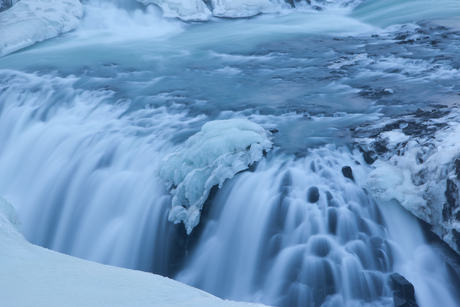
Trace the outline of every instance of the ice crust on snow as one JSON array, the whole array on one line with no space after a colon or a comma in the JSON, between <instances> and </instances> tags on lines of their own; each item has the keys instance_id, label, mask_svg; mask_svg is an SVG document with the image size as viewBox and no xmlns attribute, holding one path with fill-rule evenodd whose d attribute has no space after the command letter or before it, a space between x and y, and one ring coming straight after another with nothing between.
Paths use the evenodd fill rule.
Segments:
<instances>
[{"instance_id":1,"label":"ice crust on snow","mask_svg":"<svg viewBox=\"0 0 460 307\"><path fill-rule=\"evenodd\" d=\"M0 13L0 57L10 53L29 46L41 41L54 37L74 29L78 26L79 20L83 15L83 7L79 0L21 0L9 9Z\"/></svg>"},{"instance_id":2,"label":"ice crust on snow","mask_svg":"<svg viewBox=\"0 0 460 307\"><path fill-rule=\"evenodd\" d=\"M142 307L146 306L163 307L230 307L246 306L263 307L257 304L232 302L220 299L208 293L168 278L149 273L104 265L69 256L34 245L25 240L20 230L20 223L16 212L10 204L0 197L0 286L1 291L0 305L20 307L33 306L37 307L58 306L76 307L85 306L111 307L118 306Z\"/></svg>"},{"instance_id":3,"label":"ice crust on snow","mask_svg":"<svg viewBox=\"0 0 460 307\"><path fill-rule=\"evenodd\" d=\"M199 222L201 210L213 186L217 185L221 188L225 180L232 178L235 174L248 168L248 166L261 159L264 151L269 151L273 145L269 139L267 133L260 125L245 119L233 119L231 120L217 120L206 123L198 133L190 137L182 148L164 158L159 168L159 175L165 182L168 188L172 188L171 193L173 195L172 204L168 219L172 222L177 223L184 222L188 235Z\"/></svg>"},{"instance_id":4,"label":"ice crust on snow","mask_svg":"<svg viewBox=\"0 0 460 307\"><path fill-rule=\"evenodd\" d=\"M213 15L217 17L238 18L250 17L262 13L270 12L274 10L275 6L274 4L267 0L212 0L213 11Z\"/></svg>"},{"instance_id":5,"label":"ice crust on snow","mask_svg":"<svg viewBox=\"0 0 460 307\"><path fill-rule=\"evenodd\" d=\"M209 20L212 16L211 11L207 7L205 3L201 0L136 0L145 5L151 4L155 4L159 6L162 10L164 14L163 17L174 18L178 18L184 21L205 21Z\"/></svg>"}]
</instances>

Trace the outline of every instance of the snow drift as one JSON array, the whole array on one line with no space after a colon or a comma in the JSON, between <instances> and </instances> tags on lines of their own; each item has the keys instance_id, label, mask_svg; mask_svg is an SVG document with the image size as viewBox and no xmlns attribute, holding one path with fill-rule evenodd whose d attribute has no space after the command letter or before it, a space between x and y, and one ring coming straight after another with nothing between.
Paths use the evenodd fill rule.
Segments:
<instances>
[{"instance_id":1,"label":"snow drift","mask_svg":"<svg viewBox=\"0 0 460 307\"><path fill-rule=\"evenodd\" d=\"M198 133L192 136L186 141L185 146L165 158L160 165L159 174L165 182L168 188L174 187L170 192L173 196L172 205L169 215L169 220L175 223L184 222L188 234L190 234L193 228L199 223L200 213L212 187L216 185L222 186L225 180L232 178L235 174L248 168L248 166L261 159L264 151L270 150L272 144L263 128L257 124L245 119L235 119L231 120L218 120L206 123Z\"/></svg>"},{"instance_id":2,"label":"snow drift","mask_svg":"<svg viewBox=\"0 0 460 307\"><path fill-rule=\"evenodd\" d=\"M58 36L58 35L72 30L78 26L79 20L83 15L83 7L79 0L22 0L14 5L9 9L0 13L0 57L5 55L47 39Z\"/></svg>"},{"instance_id":3,"label":"snow drift","mask_svg":"<svg viewBox=\"0 0 460 307\"><path fill-rule=\"evenodd\" d=\"M159 306L163 307L172 306L207 306L211 307L262 306L257 304L239 303L222 300L205 292L170 279L149 273L119 268L95 263L58 253L29 243L23 238L18 217L15 210L10 204L0 197L0 286L2 290L1 305L18 307L25 306L131 306Z\"/></svg>"}]
</instances>

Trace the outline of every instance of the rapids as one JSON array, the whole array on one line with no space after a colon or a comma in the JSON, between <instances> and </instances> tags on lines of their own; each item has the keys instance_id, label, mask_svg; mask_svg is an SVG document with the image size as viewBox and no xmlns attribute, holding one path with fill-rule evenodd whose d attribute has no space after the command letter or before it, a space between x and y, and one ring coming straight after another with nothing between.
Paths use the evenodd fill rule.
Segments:
<instances>
[{"instance_id":1,"label":"rapids","mask_svg":"<svg viewBox=\"0 0 460 307\"><path fill-rule=\"evenodd\" d=\"M17 208L26 238L33 243L68 254L106 264L147 271L169 276L223 298L283 306L393 306L388 276L397 271L414 284L418 306L460 306L454 281L457 277L440 249L426 242L418 221L395 202L377 202L367 193L366 176L372 169L353 146L350 129L389 115L433 104L453 105L458 96L460 35L439 24L451 24L460 14L459 1L394 0L340 1L271 1L280 4L280 10L246 19L213 18L207 22L188 22L163 18L160 8L131 1L83 0L84 16L76 30L0 58L0 194ZM183 146L208 121L245 118L271 131L274 148L258 164L226 181L221 189L213 188L199 227L188 238L182 226L167 222L172 198L157 172L163 159ZM352 179L342 173L345 166L352 168Z\"/></svg>"}]
</instances>

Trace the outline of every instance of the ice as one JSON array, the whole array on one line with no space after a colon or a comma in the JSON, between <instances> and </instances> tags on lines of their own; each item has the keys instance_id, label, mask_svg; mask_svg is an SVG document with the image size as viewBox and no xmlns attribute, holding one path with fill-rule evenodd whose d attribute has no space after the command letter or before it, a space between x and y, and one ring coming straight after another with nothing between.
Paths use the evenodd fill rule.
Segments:
<instances>
[{"instance_id":1,"label":"ice","mask_svg":"<svg viewBox=\"0 0 460 307\"><path fill-rule=\"evenodd\" d=\"M274 10L275 6L274 4L267 0L212 0L213 11L213 15L218 17L237 18L250 17L262 13L269 12Z\"/></svg>"},{"instance_id":2,"label":"ice","mask_svg":"<svg viewBox=\"0 0 460 307\"><path fill-rule=\"evenodd\" d=\"M460 224L455 217L458 211L458 186L460 186L460 142L460 112L454 108L441 117L433 115L434 117L423 121L422 110L418 114L420 122L411 121L410 117L403 117L399 118L401 129L397 129L380 133L378 140L384 143L387 151L372 165L375 169L368 174L367 182L374 197L386 201L394 199L400 202L403 207L414 215L428 223L432 226L432 230L452 248L460 254L460 249L452 235L452 230L460 231ZM406 127L414 127L413 135L402 133ZM417 131L423 132L418 135ZM428 133L430 127L432 132ZM369 142L365 138L364 142Z\"/></svg>"},{"instance_id":3,"label":"ice","mask_svg":"<svg viewBox=\"0 0 460 307\"><path fill-rule=\"evenodd\" d=\"M0 229L10 234L13 234L18 236L23 237L20 220L15 210L10 203L9 203L4 199L0 196Z\"/></svg>"},{"instance_id":4,"label":"ice","mask_svg":"<svg viewBox=\"0 0 460 307\"><path fill-rule=\"evenodd\" d=\"M199 0L136 0L145 5L151 4L152 3L158 5L163 11L164 17L173 18L178 18L184 21L205 21L209 20L213 16L203 1Z\"/></svg>"},{"instance_id":5,"label":"ice","mask_svg":"<svg viewBox=\"0 0 460 307\"><path fill-rule=\"evenodd\" d=\"M171 306L207 306L211 307L262 306L257 304L241 303L222 300L207 293L173 280L154 274L99 264L69 256L31 244L24 239L20 231L20 223L15 210L7 201L0 197L0 272L1 306L34 306L38 307L45 306L156 306L166 307Z\"/></svg>"},{"instance_id":6,"label":"ice","mask_svg":"<svg viewBox=\"0 0 460 307\"><path fill-rule=\"evenodd\" d=\"M202 130L188 139L183 147L163 159L159 169L159 174L169 188L174 187L170 192L173 196L172 205L169 215L169 221L176 223L184 222L188 234L190 234L193 228L199 223L200 213L212 187L216 185L222 186L225 180L232 178L235 174L248 168L248 166L261 159L264 151L270 151L272 144L267 134L260 125L245 119L232 119L230 120L218 120L209 122L203 125Z\"/></svg>"},{"instance_id":7,"label":"ice","mask_svg":"<svg viewBox=\"0 0 460 307\"><path fill-rule=\"evenodd\" d=\"M7 10L0 13L0 57L10 53L29 46L33 44L59 35L72 30L78 26L79 20L83 15L83 7L79 0L22 0Z\"/></svg>"}]
</instances>

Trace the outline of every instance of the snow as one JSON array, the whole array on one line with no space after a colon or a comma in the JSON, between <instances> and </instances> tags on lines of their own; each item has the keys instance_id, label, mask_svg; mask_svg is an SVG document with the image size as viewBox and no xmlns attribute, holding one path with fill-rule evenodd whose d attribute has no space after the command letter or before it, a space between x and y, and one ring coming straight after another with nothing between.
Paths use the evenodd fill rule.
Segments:
<instances>
[{"instance_id":1,"label":"snow","mask_svg":"<svg viewBox=\"0 0 460 307\"><path fill-rule=\"evenodd\" d=\"M72 30L78 26L79 20L83 15L83 7L79 0L21 0L9 9L0 14L0 57L10 53L29 46L33 44L59 35Z\"/></svg>"},{"instance_id":2,"label":"snow","mask_svg":"<svg viewBox=\"0 0 460 307\"><path fill-rule=\"evenodd\" d=\"M275 6L274 4L267 0L212 0L213 11L213 15L217 17L237 18L250 17L262 13L270 12L274 10Z\"/></svg>"},{"instance_id":3,"label":"snow","mask_svg":"<svg viewBox=\"0 0 460 307\"><path fill-rule=\"evenodd\" d=\"M190 234L193 228L199 223L200 213L212 187L216 185L222 186L225 180L232 178L235 174L248 168L248 166L261 159L264 151L269 151L273 144L268 138L267 134L263 128L257 124L245 119L232 119L230 120L217 120L206 123L198 133L192 136L186 141L185 146L179 149L174 153L164 158L160 165L159 174L169 188L174 187L170 192L173 196L172 205L169 215L169 221L176 223L184 222L188 234Z\"/></svg>"},{"instance_id":4,"label":"snow","mask_svg":"<svg viewBox=\"0 0 460 307\"><path fill-rule=\"evenodd\" d=\"M439 118L428 118L420 117L420 123L412 124L414 116L408 116L395 119L408 122L399 125L403 129L408 126L409 122L418 130L425 131L420 135L406 135L399 129L383 132L375 139L379 142L384 141L387 152L380 155L378 160L371 166L375 168L368 174L367 182L373 196L384 201L395 199L400 202L403 207L414 215L428 223L432 226L432 230L455 250L460 253L459 246L452 235L452 229L460 231L460 222L453 218L444 216L443 210L449 208L446 196L447 190L447 180L451 181L456 187L460 186L457 162L460 156L460 112L457 108L452 108L448 114ZM357 140L368 147L371 143L369 138ZM433 133L427 132L429 127L433 128ZM449 193L459 193L454 190ZM421 122L425 126L418 126ZM457 209L453 208L453 215ZM391 123L385 120L386 125Z\"/></svg>"},{"instance_id":5,"label":"snow","mask_svg":"<svg viewBox=\"0 0 460 307\"><path fill-rule=\"evenodd\" d=\"M147 5L152 3L158 5L163 11L165 17L174 18L178 18L184 21L205 21L209 20L213 16L203 1L199 0L136 0L145 5Z\"/></svg>"},{"instance_id":6,"label":"snow","mask_svg":"<svg viewBox=\"0 0 460 307\"><path fill-rule=\"evenodd\" d=\"M14 208L0 196L0 274L1 306L9 307L36 306L64 306L68 307L93 306L128 306L132 307L159 306L163 307L172 306L228 307L247 306L263 306L256 304L231 302L222 300L205 292L170 279L149 273L108 266L80 259L49 250L32 244L24 239L20 230L20 223Z\"/></svg>"}]
</instances>

